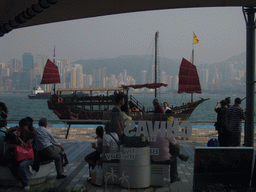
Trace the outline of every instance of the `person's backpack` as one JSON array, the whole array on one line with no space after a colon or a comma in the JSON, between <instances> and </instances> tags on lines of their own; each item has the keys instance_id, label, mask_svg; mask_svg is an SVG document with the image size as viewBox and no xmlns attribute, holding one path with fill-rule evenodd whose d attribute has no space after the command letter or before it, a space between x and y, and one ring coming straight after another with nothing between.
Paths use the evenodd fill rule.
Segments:
<instances>
[{"instance_id":1,"label":"person's backpack","mask_svg":"<svg viewBox=\"0 0 256 192\"><path fill-rule=\"evenodd\" d=\"M207 143L207 147L218 147L219 145L219 143L217 139L213 138L211 138Z\"/></svg>"}]
</instances>

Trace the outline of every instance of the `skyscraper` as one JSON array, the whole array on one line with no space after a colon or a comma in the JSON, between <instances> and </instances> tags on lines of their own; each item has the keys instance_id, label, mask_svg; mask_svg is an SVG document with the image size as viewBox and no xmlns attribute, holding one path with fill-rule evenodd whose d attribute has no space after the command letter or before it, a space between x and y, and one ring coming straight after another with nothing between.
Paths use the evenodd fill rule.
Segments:
<instances>
[{"instance_id":1,"label":"skyscraper","mask_svg":"<svg viewBox=\"0 0 256 192\"><path fill-rule=\"evenodd\" d=\"M24 53L23 58L23 69L25 70L29 70L34 68L34 56L30 53Z\"/></svg>"},{"instance_id":2,"label":"skyscraper","mask_svg":"<svg viewBox=\"0 0 256 192\"><path fill-rule=\"evenodd\" d=\"M32 79L34 75L33 73L34 65L34 56L30 53L24 53L23 58L23 73L24 71L26 75L24 77L24 82L27 82L27 85L25 89L30 90L33 88L33 79Z\"/></svg>"},{"instance_id":3,"label":"skyscraper","mask_svg":"<svg viewBox=\"0 0 256 192\"><path fill-rule=\"evenodd\" d=\"M144 84L147 83L147 72L148 71L144 70L142 72L142 82L140 83Z\"/></svg>"},{"instance_id":4,"label":"skyscraper","mask_svg":"<svg viewBox=\"0 0 256 192\"><path fill-rule=\"evenodd\" d=\"M83 69L81 65L79 64L74 64L71 70L71 87L74 88L82 88L83 86Z\"/></svg>"}]
</instances>

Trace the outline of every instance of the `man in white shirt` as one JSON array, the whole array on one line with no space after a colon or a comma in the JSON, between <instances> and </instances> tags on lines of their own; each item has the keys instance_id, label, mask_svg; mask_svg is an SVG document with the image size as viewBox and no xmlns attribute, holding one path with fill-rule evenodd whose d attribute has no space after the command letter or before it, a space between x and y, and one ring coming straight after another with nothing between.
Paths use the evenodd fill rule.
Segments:
<instances>
[{"instance_id":1,"label":"man in white shirt","mask_svg":"<svg viewBox=\"0 0 256 192\"><path fill-rule=\"evenodd\" d=\"M98 162L98 164L101 164L102 162L106 157L106 153L114 153L119 151L119 139L118 134L114 132L113 127L110 123L106 123L105 128L106 133L107 134L103 135L103 152L101 157Z\"/></svg>"},{"instance_id":2,"label":"man in white shirt","mask_svg":"<svg viewBox=\"0 0 256 192\"><path fill-rule=\"evenodd\" d=\"M62 179L68 177L62 173L64 173L62 157L62 153L64 149L57 139L56 140L54 136L50 130L46 129L47 125L47 118L43 118L39 120L39 127L34 129L33 133L34 133L35 148L38 152L39 158L42 157L46 157L50 159L54 159L55 161L55 167L57 172L57 176L56 179Z\"/></svg>"}]
</instances>

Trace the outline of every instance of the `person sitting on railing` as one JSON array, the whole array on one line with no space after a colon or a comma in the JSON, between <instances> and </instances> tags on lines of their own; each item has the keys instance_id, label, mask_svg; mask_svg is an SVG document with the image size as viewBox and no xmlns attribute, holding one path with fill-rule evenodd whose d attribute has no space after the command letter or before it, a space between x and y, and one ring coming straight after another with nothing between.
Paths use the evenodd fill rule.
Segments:
<instances>
[{"instance_id":1,"label":"person sitting on railing","mask_svg":"<svg viewBox=\"0 0 256 192\"><path fill-rule=\"evenodd\" d=\"M68 177L62 173L64 173L62 157L64 149L62 145L56 140L54 136L50 130L46 129L47 125L47 119L42 117L39 121L39 127L34 129L35 141L35 148L38 152L39 157L45 157L49 159L54 159L55 161L55 167L57 172L57 176L56 179L62 179Z\"/></svg>"},{"instance_id":2,"label":"person sitting on railing","mask_svg":"<svg viewBox=\"0 0 256 192\"><path fill-rule=\"evenodd\" d=\"M167 110L170 110L171 112L171 108L169 108L169 106L167 102L164 102L163 113L165 114Z\"/></svg>"}]
</instances>

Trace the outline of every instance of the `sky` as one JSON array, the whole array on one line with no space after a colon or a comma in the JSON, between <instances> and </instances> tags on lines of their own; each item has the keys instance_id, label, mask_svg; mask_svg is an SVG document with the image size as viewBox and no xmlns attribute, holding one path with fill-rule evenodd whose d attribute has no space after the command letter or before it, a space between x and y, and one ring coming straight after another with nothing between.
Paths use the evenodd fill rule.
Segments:
<instances>
[{"instance_id":1,"label":"sky","mask_svg":"<svg viewBox=\"0 0 256 192\"><path fill-rule=\"evenodd\" d=\"M223 61L235 55L238 55L246 51L246 25L242 9L242 7L221 7L216 8L197 8L175 9L130 13L82 19L47 24L12 30L12 31L0 38L0 63L6 63L14 58L21 60L23 53L30 52L34 55L39 53L49 55L49 59L53 59L53 50L56 45L56 59L68 59L72 62L82 59L114 58L125 55L142 55L153 54L153 48L155 32L159 31L159 55L165 57L181 61L182 57L190 60L192 49L193 31L199 40L199 44L194 44L195 56L195 64L210 64Z\"/></svg>"}]
</instances>

